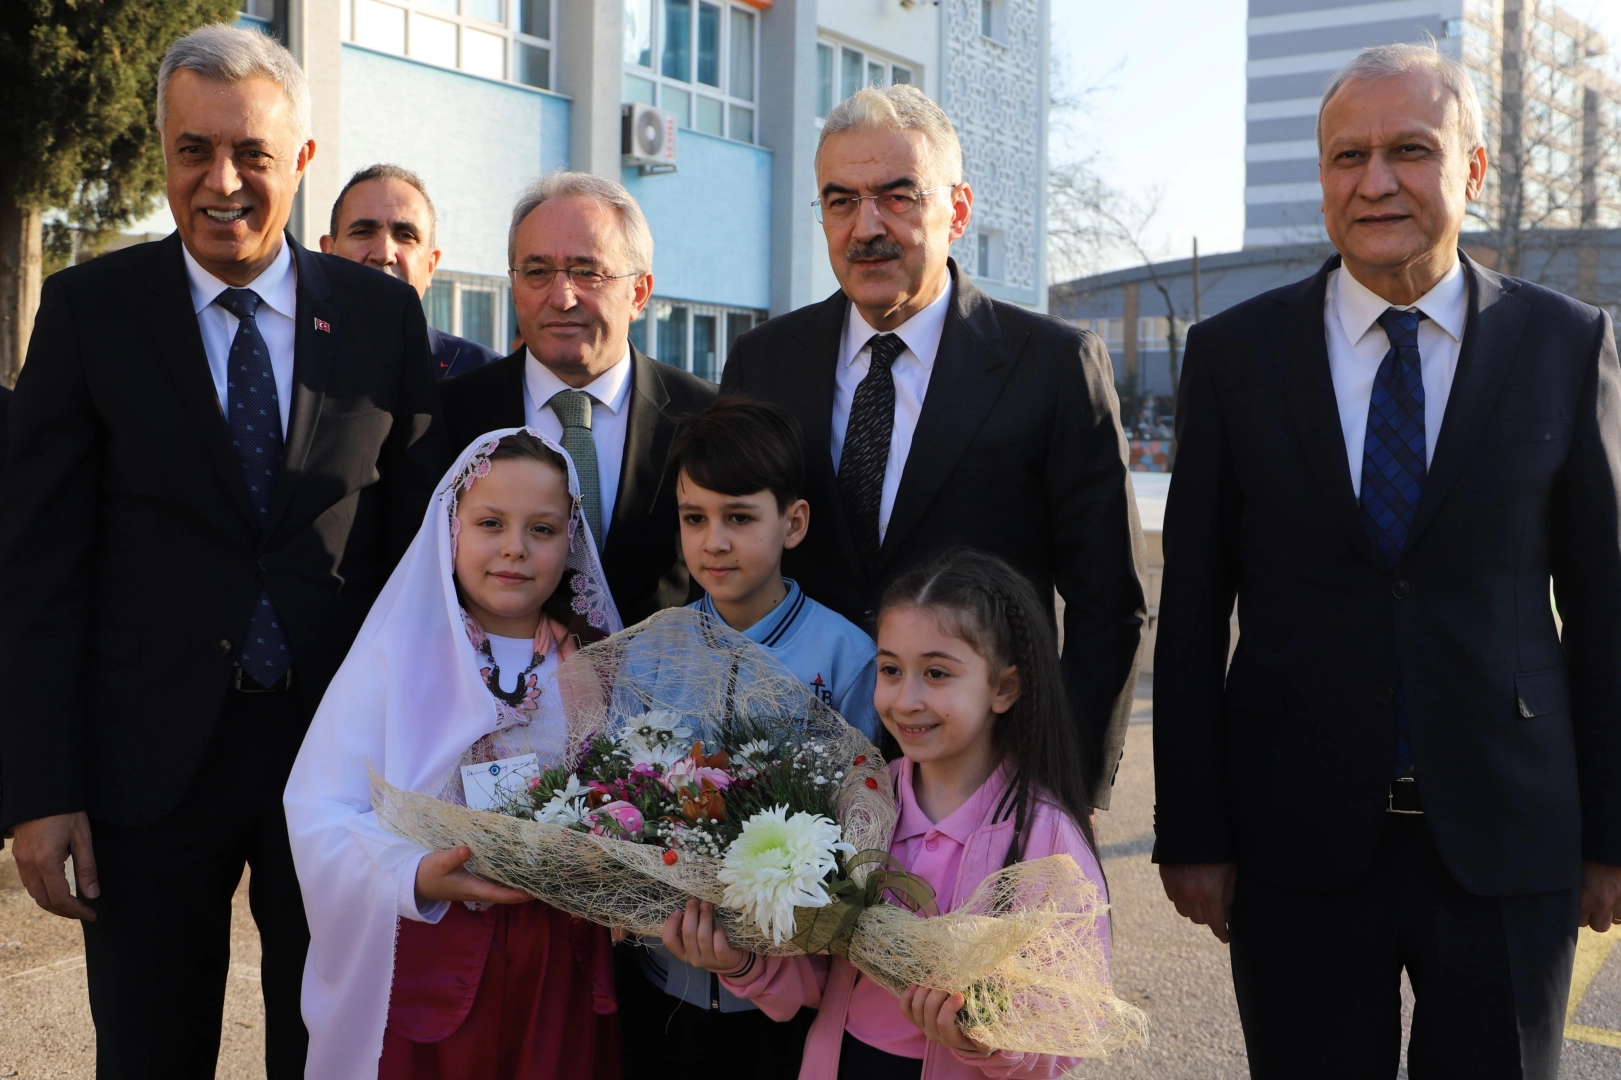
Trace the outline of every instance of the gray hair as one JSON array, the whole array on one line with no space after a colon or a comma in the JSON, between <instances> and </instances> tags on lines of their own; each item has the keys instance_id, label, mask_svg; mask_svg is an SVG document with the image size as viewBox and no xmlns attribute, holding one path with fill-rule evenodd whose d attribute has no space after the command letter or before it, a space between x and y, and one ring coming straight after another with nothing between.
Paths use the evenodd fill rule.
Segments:
<instances>
[{"instance_id":1,"label":"gray hair","mask_svg":"<svg viewBox=\"0 0 1621 1080\"><path fill-rule=\"evenodd\" d=\"M897 84L885 87L872 86L860 90L834 107L824 120L816 151L816 163L829 137L853 130L887 129L896 131L915 130L922 132L932 152L936 167L945 175L923 181L930 184L941 181L955 185L963 180L962 149L953 125L943 110L914 85Z\"/></svg>"},{"instance_id":2,"label":"gray hair","mask_svg":"<svg viewBox=\"0 0 1621 1080\"><path fill-rule=\"evenodd\" d=\"M625 255L631 272L646 273L652 270L653 238L645 216L636 200L621 183L589 173L554 169L528 185L521 195L514 209L509 230L509 265L516 260L516 234L523 221L544 203L553 199L572 197L589 198L615 211L621 224Z\"/></svg>"},{"instance_id":3,"label":"gray hair","mask_svg":"<svg viewBox=\"0 0 1621 1080\"><path fill-rule=\"evenodd\" d=\"M437 216L435 208L420 177L413 172L395 164L377 163L360 170L351 176L338 195L332 207L329 230L329 235L336 240L339 232L341 211L345 198L351 189L359 184L375 180L395 180L406 184L418 191L426 204L429 220L428 247L432 247L436 239Z\"/></svg>"},{"instance_id":4,"label":"gray hair","mask_svg":"<svg viewBox=\"0 0 1621 1080\"><path fill-rule=\"evenodd\" d=\"M1374 81L1421 72L1432 73L1457 102L1459 114L1457 130L1466 150L1471 151L1485 145L1482 110L1473 80L1461 63L1443 53L1432 42L1428 44L1390 44L1365 48L1331 77L1320 104L1317 125L1317 141L1320 152L1322 147L1322 115L1337 92L1349 81Z\"/></svg>"},{"instance_id":5,"label":"gray hair","mask_svg":"<svg viewBox=\"0 0 1621 1080\"><path fill-rule=\"evenodd\" d=\"M273 38L257 30L239 29L224 22L198 28L176 41L166 51L159 70L157 89L157 122L159 133L163 133L168 82L177 71L189 71L213 82L236 83L255 77L265 77L279 86L292 112L300 142L308 140L311 130L311 110L308 86L304 73L291 53Z\"/></svg>"}]
</instances>

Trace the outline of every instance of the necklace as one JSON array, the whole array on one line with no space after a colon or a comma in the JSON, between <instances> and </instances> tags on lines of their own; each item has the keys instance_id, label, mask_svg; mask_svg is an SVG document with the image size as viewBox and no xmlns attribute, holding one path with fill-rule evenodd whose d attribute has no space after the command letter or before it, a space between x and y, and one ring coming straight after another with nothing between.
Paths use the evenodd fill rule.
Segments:
<instances>
[{"instance_id":1,"label":"necklace","mask_svg":"<svg viewBox=\"0 0 1621 1080\"><path fill-rule=\"evenodd\" d=\"M531 689L529 684L530 678L535 671L544 661L547 655L546 651L533 652L531 663L520 673L513 691L504 691L500 684L500 668L494 657L488 636L480 643L480 650L489 663L483 674L486 687L496 699L516 709L534 708L533 704L525 704Z\"/></svg>"}]
</instances>

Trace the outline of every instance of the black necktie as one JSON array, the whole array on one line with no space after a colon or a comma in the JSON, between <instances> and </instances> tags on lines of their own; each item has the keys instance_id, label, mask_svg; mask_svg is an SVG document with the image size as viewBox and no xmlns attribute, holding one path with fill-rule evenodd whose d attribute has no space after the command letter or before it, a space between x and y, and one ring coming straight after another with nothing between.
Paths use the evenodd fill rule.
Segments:
<instances>
[{"instance_id":1,"label":"black necktie","mask_svg":"<svg viewBox=\"0 0 1621 1080\"><path fill-rule=\"evenodd\" d=\"M894 361L906 346L895 334L878 334L869 339L871 366L854 393L837 477L841 496L858 548L869 570L875 567L880 546L879 512L894 423L895 390L891 368Z\"/></svg>"},{"instance_id":2,"label":"black necktie","mask_svg":"<svg viewBox=\"0 0 1621 1080\"><path fill-rule=\"evenodd\" d=\"M213 301L237 317L239 322L228 359L226 412L233 444L238 454L249 495L261 531L267 527L271 495L282 463L283 444L279 401L269 349L256 323L256 313L262 299L250 289L227 289ZM244 671L264 687L277 683L291 666L286 638L267 593L262 589L237 661Z\"/></svg>"}]
</instances>

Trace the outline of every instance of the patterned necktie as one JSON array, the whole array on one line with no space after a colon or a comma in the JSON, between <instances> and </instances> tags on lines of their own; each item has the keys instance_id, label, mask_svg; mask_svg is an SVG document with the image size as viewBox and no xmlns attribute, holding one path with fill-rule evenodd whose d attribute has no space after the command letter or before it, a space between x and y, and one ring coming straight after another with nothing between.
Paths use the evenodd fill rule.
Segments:
<instances>
[{"instance_id":1,"label":"patterned necktie","mask_svg":"<svg viewBox=\"0 0 1621 1080\"><path fill-rule=\"evenodd\" d=\"M262 299L250 289L226 289L213 301L240 320L227 361L227 417L233 445L238 455L251 502L261 531L267 527L270 499L281 467L283 444L279 402L269 349L256 324L256 313ZM242 669L263 686L277 683L288 670L291 660L285 637L267 592L261 591L238 662Z\"/></svg>"},{"instance_id":2,"label":"patterned necktie","mask_svg":"<svg viewBox=\"0 0 1621 1080\"><path fill-rule=\"evenodd\" d=\"M856 388L852 401L838 472L838 486L856 543L868 570L876 566L880 546L879 517L883 486L891 446L896 398L891 366L906 346L896 334L877 334L867 341L872 354L869 370Z\"/></svg>"},{"instance_id":3,"label":"patterned necktie","mask_svg":"<svg viewBox=\"0 0 1621 1080\"><path fill-rule=\"evenodd\" d=\"M563 430L560 442L572 459L580 480L582 509L596 546L600 552L605 540L601 517L601 499L596 448L592 432L592 396L582 391L564 390L554 395L547 404L562 423Z\"/></svg>"},{"instance_id":4,"label":"patterned necktie","mask_svg":"<svg viewBox=\"0 0 1621 1080\"><path fill-rule=\"evenodd\" d=\"M1363 522L1387 568L1394 568L1402 555L1426 476L1425 398L1418 341L1418 325L1426 317L1422 312L1389 308L1378 319L1391 345L1377 372L1369 407L1360 495ZM1396 731L1395 776L1405 775L1413 768L1409 727L1403 692L1398 688L1394 702Z\"/></svg>"}]
</instances>

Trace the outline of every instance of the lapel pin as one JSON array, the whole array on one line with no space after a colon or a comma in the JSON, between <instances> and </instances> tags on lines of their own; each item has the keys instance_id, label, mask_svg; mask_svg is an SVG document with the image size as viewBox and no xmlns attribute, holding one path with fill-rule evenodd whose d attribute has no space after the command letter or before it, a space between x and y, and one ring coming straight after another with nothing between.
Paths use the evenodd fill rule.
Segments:
<instances>
[{"instance_id":1,"label":"lapel pin","mask_svg":"<svg viewBox=\"0 0 1621 1080\"><path fill-rule=\"evenodd\" d=\"M314 318L314 326L317 331L331 333L331 324L319 318Z\"/></svg>"}]
</instances>

